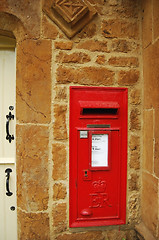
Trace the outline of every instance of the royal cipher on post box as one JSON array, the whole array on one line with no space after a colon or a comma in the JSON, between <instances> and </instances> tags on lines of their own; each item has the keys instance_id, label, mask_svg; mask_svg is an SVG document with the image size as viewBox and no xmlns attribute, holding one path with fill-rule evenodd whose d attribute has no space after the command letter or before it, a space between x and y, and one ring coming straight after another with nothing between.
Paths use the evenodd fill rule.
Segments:
<instances>
[{"instance_id":1,"label":"royal cipher on post box","mask_svg":"<svg viewBox=\"0 0 159 240\"><path fill-rule=\"evenodd\" d=\"M85 227L92 226L115 225L125 224L126 220L126 193L127 171L127 88L85 87L72 86L70 89L70 160L69 164L70 170L70 180L69 211L70 227Z\"/></svg>"}]
</instances>

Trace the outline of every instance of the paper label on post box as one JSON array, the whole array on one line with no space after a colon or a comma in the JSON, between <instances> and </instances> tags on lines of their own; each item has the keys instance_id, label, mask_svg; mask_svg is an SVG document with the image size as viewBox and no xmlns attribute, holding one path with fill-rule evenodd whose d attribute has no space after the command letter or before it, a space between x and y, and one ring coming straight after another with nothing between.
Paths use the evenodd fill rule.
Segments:
<instances>
[{"instance_id":1,"label":"paper label on post box","mask_svg":"<svg viewBox=\"0 0 159 240\"><path fill-rule=\"evenodd\" d=\"M92 134L92 151L91 166L94 167L108 167L108 134Z\"/></svg>"}]
</instances>

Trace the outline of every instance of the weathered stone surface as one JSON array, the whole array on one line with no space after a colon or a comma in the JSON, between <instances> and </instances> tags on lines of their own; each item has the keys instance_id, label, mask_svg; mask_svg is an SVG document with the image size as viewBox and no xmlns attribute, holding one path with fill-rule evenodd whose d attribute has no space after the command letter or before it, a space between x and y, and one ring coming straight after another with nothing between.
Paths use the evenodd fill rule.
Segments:
<instances>
[{"instance_id":1,"label":"weathered stone surface","mask_svg":"<svg viewBox=\"0 0 159 240\"><path fill-rule=\"evenodd\" d=\"M53 207L53 213L52 211L53 219L53 226L56 228L54 229L55 233L65 232L63 231L65 231L67 226L66 219L66 203L58 203L60 204L55 204Z\"/></svg>"},{"instance_id":2,"label":"weathered stone surface","mask_svg":"<svg viewBox=\"0 0 159 240\"><path fill-rule=\"evenodd\" d=\"M131 151L130 154L130 160L129 164L130 168L134 168L136 170L140 168L140 137L138 136L131 136L129 146Z\"/></svg>"},{"instance_id":3,"label":"weathered stone surface","mask_svg":"<svg viewBox=\"0 0 159 240\"><path fill-rule=\"evenodd\" d=\"M29 35L35 38L38 38L40 35L40 15L41 7L39 3L39 0L34 0L31 5L29 0L23 1L24 0L19 0L16 2L13 0L7 0L7 2L5 2L5 6L4 10L8 13L13 15L17 17L22 23L25 28L27 33L29 33Z\"/></svg>"},{"instance_id":4,"label":"weathered stone surface","mask_svg":"<svg viewBox=\"0 0 159 240\"><path fill-rule=\"evenodd\" d=\"M26 31L26 30L23 25L17 17L7 13L0 12L0 34L4 35L5 36L12 37L16 37L17 42L19 42L26 38L30 36Z\"/></svg>"},{"instance_id":5,"label":"weathered stone surface","mask_svg":"<svg viewBox=\"0 0 159 240\"><path fill-rule=\"evenodd\" d=\"M57 54L56 60L57 62L62 63L79 63L81 64L89 62L91 60L89 55L81 52L75 52L71 54L63 53L65 52L60 52L58 56Z\"/></svg>"},{"instance_id":6,"label":"weathered stone surface","mask_svg":"<svg viewBox=\"0 0 159 240\"><path fill-rule=\"evenodd\" d=\"M139 66L139 62L138 58L134 57L111 57L108 62L109 62L109 64L114 66L121 67L137 67Z\"/></svg>"},{"instance_id":7,"label":"weathered stone surface","mask_svg":"<svg viewBox=\"0 0 159 240\"><path fill-rule=\"evenodd\" d=\"M104 20L102 23L102 33L104 37L109 38L123 38L138 39L139 37L139 27L137 23L135 21L134 23L121 20L113 19L115 20Z\"/></svg>"},{"instance_id":8,"label":"weathered stone surface","mask_svg":"<svg viewBox=\"0 0 159 240\"><path fill-rule=\"evenodd\" d=\"M142 218L145 224L152 232L155 237L157 233L158 221L158 180L154 177L148 173L144 172L143 171L142 178L142 202L141 206L142 214Z\"/></svg>"},{"instance_id":9,"label":"weathered stone surface","mask_svg":"<svg viewBox=\"0 0 159 240\"><path fill-rule=\"evenodd\" d=\"M105 41L89 40L83 42L78 44L77 47L79 49L85 49L93 52L97 51L104 52L109 52L107 48L107 42Z\"/></svg>"},{"instance_id":10,"label":"weathered stone surface","mask_svg":"<svg viewBox=\"0 0 159 240\"><path fill-rule=\"evenodd\" d=\"M16 133L17 143L17 206L26 211L39 211L46 210L48 206L49 193L48 192L49 185L48 184L48 154L49 132L48 127L42 126L35 126L17 125Z\"/></svg>"},{"instance_id":11,"label":"weathered stone surface","mask_svg":"<svg viewBox=\"0 0 159 240\"><path fill-rule=\"evenodd\" d=\"M144 50L143 59L144 64L143 68L144 86L144 107L147 108L154 108L158 107L159 97L159 93L158 95L159 89L159 80L158 82L159 76L158 66L159 56L159 40L152 45L151 45Z\"/></svg>"},{"instance_id":12,"label":"weathered stone surface","mask_svg":"<svg viewBox=\"0 0 159 240\"><path fill-rule=\"evenodd\" d=\"M153 157L154 159L153 152L153 147L154 149L153 140L154 136L153 129L153 123L154 119L153 114L154 116L153 110L145 110L143 116L144 124L143 128L144 126L143 146L143 151L144 155L143 162L143 168L151 173L153 172Z\"/></svg>"},{"instance_id":13,"label":"weathered stone surface","mask_svg":"<svg viewBox=\"0 0 159 240\"><path fill-rule=\"evenodd\" d=\"M137 240L135 231L134 230L122 231L121 229L119 230L111 230L107 231L107 235L106 240L108 239L109 240Z\"/></svg>"},{"instance_id":14,"label":"weathered stone surface","mask_svg":"<svg viewBox=\"0 0 159 240\"><path fill-rule=\"evenodd\" d=\"M147 237L147 239L156 240L156 239L152 234L148 228L147 228L143 222L141 222L135 226L135 231L136 229L137 233L138 240L145 240Z\"/></svg>"},{"instance_id":15,"label":"weathered stone surface","mask_svg":"<svg viewBox=\"0 0 159 240\"><path fill-rule=\"evenodd\" d=\"M126 233L124 231L114 230L110 230L112 231L108 231L107 235L108 239L112 240L116 239L114 240L119 240L125 238L126 238Z\"/></svg>"},{"instance_id":16,"label":"weathered stone surface","mask_svg":"<svg viewBox=\"0 0 159 240\"><path fill-rule=\"evenodd\" d=\"M94 36L95 36L97 27L96 24L91 22L91 23L84 27L84 28L78 35L79 38L88 38L86 37L91 38Z\"/></svg>"},{"instance_id":17,"label":"weathered stone surface","mask_svg":"<svg viewBox=\"0 0 159 240\"><path fill-rule=\"evenodd\" d=\"M136 108L132 110L130 114L130 129L133 130L140 130L141 128L141 126L140 113L139 109Z\"/></svg>"},{"instance_id":18,"label":"weathered stone surface","mask_svg":"<svg viewBox=\"0 0 159 240\"><path fill-rule=\"evenodd\" d=\"M17 52L17 109L16 115L18 122L37 123L50 123L51 101L51 41L45 40L26 40L17 46Z\"/></svg>"},{"instance_id":19,"label":"weathered stone surface","mask_svg":"<svg viewBox=\"0 0 159 240\"><path fill-rule=\"evenodd\" d=\"M138 17L140 12L140 4L138 0L131 1L127 0L126 0L119 2L119 6L115 9L115 11L118 17L126 17L127 19L130 18L134 18L134 19Z\"/></svg>"},{"instance_id":20,"label":"weathered stone surface","mask_svg":"<svg viewBox=\"0 0 159 240\"><path fill-rule=\"evenodd\" d=\"M134 190L138 191L140 187L139 184L139 175L136 173L132 173L130 176L130 178L128 182L129 182L129 189L130 191L134 191Z\"/></svg>"},{"instance_id":21,"label":"weathered stone surface","mask_svg":"<svg viewBox=\"0 0 159 240\"><path fill-rule=\"evenodd\" d=\"M130 103L134 105L139 105L141 102L141 90L137 89L133 89L131 92L130 96L131 98L130 99Z\"/></svg>"},{"instance_id":22,"label":"weathered stone surface","mask_svg":"<svg viewBox=\"0 0 159 240\"><path fill-rule=\"evenodd\" d=\"M153 18L152 13L153 11L152 10L153 6L152 1L148 0L144 0L143 2L142 0L143 17L142 27L142 31L143 47L146 48L152 41L152 16Z\"/></svg>"},{"instance_id":23,"label":"weathered stone surface","mask_svg":"<svg viewBox=\"0 0 159 240\"><path fill-rule=\"evenodd\" d=\"M135 70L132 70L128 71L120 71L119 74L118 81L119 85L133 85L138 82L139 78L139 73L140 75L139 71Z\"/></svg>"},{"instance_id":24,"label":"weathered stone surface","mask_svg":"<svg viewBox=\"0 0 159 240\"><path fill-rule=\"evenodd\" d=\"M112 39L111 41L111 45L109 50L115 52L120 52L124 53L131 52L137 52L139 48L139 47L136 42L129 41L121 39Z\"/></svg>"},{"instance_id":25,"label":"weathered stone surface","mask_svg":"<svg viewBox=\"0 0 159 240\"><path fill-rule=\"evenodd\" d=\"M57 101L63 100L67 100L67 87L65 86L58 85L56 86L55 87L55 100L59 100Z\"/></svg>"},{"instance_id":26,"label":"weathered stone surface","mask_svg":"<svg viewBox=\"0 0 159 240\"><path fill-rule=\"evenodd\" d=\"M61 183L55 183L53 187L53 200L65 199L67 193L66 190L66 186Z\"/></svg>"},{"instance_id":27,"label":"weathered stone surface","mask_svg":"<svg viewBox=\"0 0 159 240\"><path fill-rule=\"evenodd\" d=\"M58 35L58 31L57 28L53 22L47 17L43 14L42 21L42 36L45 38L50 39L54 39L54 40L56 39Z\"/></svg>"},{"instance_id":28,"label":"weathered stone surface","mask_svg":"<svg viewBox=\"0 0 159 240\"><path fill-rule=\"evenodd\" d=\"M140 138L141 137L132 135L130 139L129 148L130 146L131 151L139 151L140 149Z\"/></svg>"},{"instance_id":29,"label":"weathered stone surface","mask_svg":"<svg viewBox=\"0 0 159 240\"><path fill-rule=\"evenodd\" d=\"M128 221L129 224L133 223L133 225L136 221L137 223L139 218L140 212L140 194L138 193L134 193L130 195L128 203L129 212ZM129 239L131 240L131 238Z\"/></svg>"},{"instance_id":30,"label":"weathered stone surface","mask_svg":"<svg viewBox=\"0 0 159 240\"><path fill-rule=\"evenodd\" d=\"M105 238L102 234L102 232L99 232L94 231L90 232L82 233L76 233L68 234L58 235L60 236L56 237L56 240L81 240L87 239L88 240L104 240Z\"/></svg>"},{"instance_id":31,"label":"weathered stone surface","mask_svg":"<svg viewBox=\"0 0 159 240\"><path fill-rule=\"evenodd\" d=\"M67 129L66 120L67 106L65 105L60 105L56 104L55 106L54 104L54 116L55 120L53 126L53 131L54 139L61 140L67 139Z\"/></svg>"},{"instance_id":32,"label":"weathered stone surface","mask_svg":"<svg viewBox=\"0 0 159 240\"><path fill-rule=\"evenodd\" d=\"M49 240L50 238L49 219L48 213L26 213L19 210L18 213L18 239L23 240L34 240L32 239L41 240Z\"/></svg>"},{"instance_id":33,"label":"weathered stone surface","mask_svg":"<svg viewBox=\"0 0 159 240\"><path fill-rule=\"evenodd\" d=\"M56 42L54 43L55 49L67 50L71 50L73 46L73 42L71 41L58 41L60 42Z\"/></svg>"},{"instance_id":34,"label":"weathered stone surface","mask_svg":"<svg viewBox=\"0 0 159 240\"><path fill-rule=\"evenodd\" d=\"M130 156L130 160L129 164L130 168L132 168L136 170L140 169L140 153L136 151L132 151L134 152L131 152Z\"/></svg>"},{"instance_id":35,"label":"weathered stone surface","mask_svg":"<svg viewBox=\"0 0 159 240\"><path fill-rule=\"evenodd\" d=\"M103 65L104 64L106 60L105 61L105 56L103 55L99 55L98 57L97 55L96 63L101 64L99 65Z\"/></svg>"},{"instance_id":36,"label":"weathered stone surface","mask_svg":"<svg viewBox=\"0 0 159 240\"><path fill-rule=\"evenodd\" d=\"M65 144L61 143L54 143L52 147L54 148L52 148L53 160L53 179L56 180L65 180L66 178L66 159L67 155L66 148Z\"/></svg>"},{"instance_id":37,"label":"weathered stone surface","mask_svg":"<svg viewBox=\"0 0 159 240\"><path fill-rule=\"evenodd\" d=\"M159 166L158 168L159 164L159 123L158 125L159 121L159 110L157 107L155 110L155 146L154 161L154 171L157 177L159 177Z\"/></svg>"},{"instance_id":38,"label":"weathered stone surface","mask_svg":"<svg viewBox=\"0 0 159 240\"><path fill-rule=\"evenodd\" d=\"M153 3L153 25L154 37L155 39L159 37L159 14L158 16L159 8L159 2L156 0L154 0Z\"/></svg>"},{"instance_id":39,"label":"weathered stone surface","mask_svg":"<svg viewBox=\"0 0 159 240\"><path fill-rule=\"evenodd\" d=\"M87 85L97 85L97 86L102 84L103 85L112 85L114 81L114 72L105 68L90 67L86 67L78 69L69 68L59 67L57 70L57 82L60 83L69 83L69 82Z\"/></svg>"},{"instance_id":40,"label":"weathered stone surface","mask_svg":"<svg viewBox=\"0 0 159 240\"><path fill-rule=\"evenodd\" d=\"M67 37L71 38L77 34L85 25L89 23L96 13L96 9L94 8L94 4L93 0L86 0L83 2L82 0L78 0L78 2L74 4L74 1L69 1L66 6L66 2L60 2L48 0L44 0L46 1L43 1L43 11L48 15L50 19L52 19L67 36Z\"/></svg>"},{"instance_id":41,"label":"weathered stone surface","mask_svg":"<svg viewBox=\"0 0 159 240\"><path fill-rule=\"evenodd\" d=\"M108 17L114 18L116 17L117 19L124 18L129 19L129 18L134 20L135 19L139 16L140 9L140 5L138 1L139 0L134 0L133 2L128 0L121 1L115 0L111 0L107 1L104 1L103 5L101 0L101 2L99 6L100 12L99 12L100 14Z\"/></svg>"}]
</instances>

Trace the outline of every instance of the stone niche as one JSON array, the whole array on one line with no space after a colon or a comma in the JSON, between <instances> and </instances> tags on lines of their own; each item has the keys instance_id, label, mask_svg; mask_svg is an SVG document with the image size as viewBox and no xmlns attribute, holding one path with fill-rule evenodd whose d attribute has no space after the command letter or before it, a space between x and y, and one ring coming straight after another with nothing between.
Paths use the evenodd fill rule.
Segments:
<instances>
[{"instance_id":1,"label":"stone niche","mask_svg":"<svg viewBox=\"0 0 159 240\"><path fill-rule=\"evenodd\" d=\"M51 20L53 20L66 35L70 38L71 38L77 33L93 18L96 13L95 6L91 0L91 4L88 0L44 0L43 10Z\"/></svg>"}]
</instances>

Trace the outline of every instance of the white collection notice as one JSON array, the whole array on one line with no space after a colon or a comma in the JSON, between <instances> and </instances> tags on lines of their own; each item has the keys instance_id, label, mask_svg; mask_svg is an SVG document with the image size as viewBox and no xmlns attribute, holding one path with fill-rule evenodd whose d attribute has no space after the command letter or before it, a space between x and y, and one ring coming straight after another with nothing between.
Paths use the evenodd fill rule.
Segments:
<instances>
[{"instance_id":1,"label":"white collection notice","mask_svg":"<svg viewBox=\"0 0 159 240\"><path fill-rule=\"evenodd\" d=\"M91 166L94 167L108 167L108 134L92 134L92 153Z\"/></svg>"}]
</instances>

